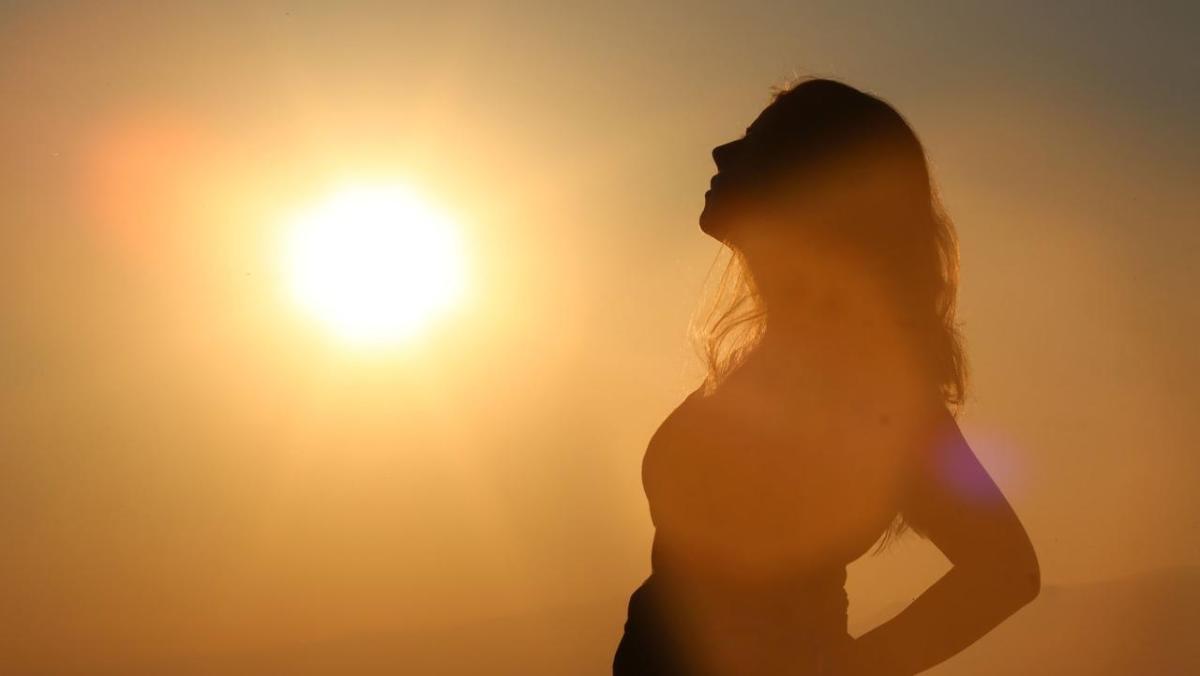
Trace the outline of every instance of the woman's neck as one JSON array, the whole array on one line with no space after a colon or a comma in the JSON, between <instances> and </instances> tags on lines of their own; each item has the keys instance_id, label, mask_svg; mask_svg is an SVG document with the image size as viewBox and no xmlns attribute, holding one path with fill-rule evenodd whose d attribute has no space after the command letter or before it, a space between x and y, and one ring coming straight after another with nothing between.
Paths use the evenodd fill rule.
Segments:
<instances>
[{"instance_id":1,"label":"woman's neck","mask_svg":"<svg viewBox=\"0 0 1200 676\"><path fill-rule=\"evenodd\" d=\"M899 339L898 326L889 307L880 299L869 294L846 293L844 289L831 290L827 293L812 293L798 302L789 302L783 305L768 305L765 331L756 350L764 361L778 368L790 368L798 364L853 359L883 348Z\"/></svg>"}]
</instances>

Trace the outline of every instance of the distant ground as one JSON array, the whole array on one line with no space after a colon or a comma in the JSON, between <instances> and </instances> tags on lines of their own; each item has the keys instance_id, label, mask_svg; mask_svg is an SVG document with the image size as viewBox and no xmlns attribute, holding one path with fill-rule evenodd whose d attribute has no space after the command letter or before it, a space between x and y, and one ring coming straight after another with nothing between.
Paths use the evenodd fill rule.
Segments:
<instances>
[{"instance_id":1,"label":"distant ground","mask_svg":"<svg viewBox=\"0 0 1200 676\"><path fill-rule=\"evenodd\" d=\"M1194 639L1200 624L1200 567L1170 569L1101 583L1046 587L1037 601L961 655L928 673L934 676L1033 676L1153 674L1163 676L1200 674L1200 642ZM289 676L402 674L440 676L565 676L606 676L624 615L625 598L567 608L535 615L431 629L417 634L397 636L369 636L241 654L205 656L149 665L126 665L107 673L129 676L172 674L176 676L217 676L285 674Z\"/></svg>"}]
</instances>

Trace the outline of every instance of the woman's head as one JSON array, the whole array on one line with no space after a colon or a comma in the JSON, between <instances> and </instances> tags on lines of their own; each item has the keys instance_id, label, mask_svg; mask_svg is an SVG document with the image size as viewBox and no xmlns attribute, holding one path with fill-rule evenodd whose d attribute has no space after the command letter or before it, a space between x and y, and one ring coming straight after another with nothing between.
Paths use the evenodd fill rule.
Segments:
<instances>
[{"instance_id":1,"label":"woman's head","mask_svg":"<svg viewBox=\"0 0 1200 676\"><path fill-rule=\"evenodd\" d=\"M745 275L727 274L740 288L729 307L718 309L710 319L705 348L712 383L733 367L772 316L799 308L812 284L852 275L884 289L895 313L919 347L922 358L947 403L960 404L965 386L965 366L954 318L957 281L957 247L953 227L940 211L920 141L906 122L887 102L832 80L811 79L779 92L741 138L713 150L717 169L700 218L701 230L730 246ZM740 326L741 344L728 345Z\"/></svg>"},{"instance_id":2,"label":"woman's head","mask_svg":"<svg viewBox=\"0 0 1200 676\"><path fill-rule=\"evenodd\" d=\"M797 233L797 219L810 230L817 225L833 226L828 219L847 220L846 210L866 206L900 206L899 202L929 201L929 177L922 148L911 128L893 108L879 99L833 80L811 79L779 92L747 129L743 137L716 147L712 153L717 169L700 220L702 231L731 244L766 227L779 226L781 235ZM884 205L884 199L898 204Z\"/></svg>"}]
</instances>

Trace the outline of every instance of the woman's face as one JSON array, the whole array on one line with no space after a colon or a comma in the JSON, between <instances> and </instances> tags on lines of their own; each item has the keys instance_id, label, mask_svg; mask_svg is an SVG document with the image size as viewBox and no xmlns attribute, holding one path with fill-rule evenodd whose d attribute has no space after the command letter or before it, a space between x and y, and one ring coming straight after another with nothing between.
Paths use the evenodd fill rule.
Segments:
<instances>
[{"instance_id":1,"label":"woman's face","mask_svg":"<svg viewBox=\"0 0 1200 676\"><path fill-rule=\"evenodd\" d=\"M728 192L725 186L729 179L728 174L722 174L722 164L729 165L727 160L724 164L721 158L727 158L736 153L737 146L742 141L737 140L718 146L712 150L712 156L718 172L711 177L709 190L704 193L704 206L699 219L702 230L712 235L720 229L715 227L718 221L729 217L727 204L730 200L727 197Z\"/></svg>"},{"instance_id":2,"label":"woman's face","mask_svg":"<svg viewBox=\"0 0 1200 676\"><path fill-rule=\"evenodd\" d=\"M812 200L812 195L803 195L797 180L784 180L800 162L783 151L787 125L794 122L787 119L778 104L767 107L746 130L743 137L715 147L711 152L717 170L705 195L704 207L699 219L702 231L735 247L745 255L761 291L766 293L779 276L796 267L798 250L802 244L799 240L805 229L797 221L807 218L801 205Z\"/></svg>"},{"instance_id":3,"label":"woman's face","mask_svg":"<svg viewBox=\"0 0 1200 676\"><path fill-rule=\"evenodd\" d=\"M769 106L750 126L743 137L715 147L711 153L718 172L712 177L700 220L702 230L735 246L744 256L759 291L769 304L778 308L785 302L798 301L820 286L824 295L844 292L845 281L861 263L847 250L821 238L816 223L829 215L823 211L831 207L829 195L822 194L820 178L811 176L802 181L794 173L804 162L781 151L788 121L780 110ZM735 238L726 237L733 230L738 231Z\"/></svg>"},{"instance_id":4,"label":"woman's face","mask_svg":"<svg viewBox=\"0 0 1200 676\"><path fill-rule=\"evenodd\" d=\"M750 198L756 181L747 153L748 139L751 130L747 130L747 136L715 147L711 152L718 172L710 179L710 188L705 194L704 206L699 219L701 228L704 232L722 239L722 233L728 231L733 221L747 217L753 203Z\"/></svg>"},{"instance_id":5,"label":"woman's face","mask_svg":"<svg viewBox=\"0 0 1200 676\"><path fill-rule=\"evenodd\" d=\"M797 120L789 118L786 108L776 103L763 110L747 129L743 137L715 147L711 153L718 172L712 177L699 222L703 231L719 239L725 239L736 223L769 220L783 201L793 208L800 197L797 182L784 180L804 164L803 158L786 149L789 127L797 125Z\"/></svg>"}]
</instances>

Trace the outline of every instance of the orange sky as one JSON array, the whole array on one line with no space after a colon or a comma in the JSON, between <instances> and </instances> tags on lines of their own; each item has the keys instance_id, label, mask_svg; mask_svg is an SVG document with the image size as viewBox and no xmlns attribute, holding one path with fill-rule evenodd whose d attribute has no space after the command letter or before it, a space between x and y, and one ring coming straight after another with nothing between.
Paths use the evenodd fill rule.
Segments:
<instances>
[{"instance_id":1,"label":"orange sky","mask_svg":"<svg viewBox=\"0 0 1200 676\"><path fill-rule=\"evenodd\" d=\"M0 626L13 627L0 642L22 664L90 663L408 627L628 594L647 572L650 526L639 483L639 458L655 425L695 383L699 371L684 335L716 246L695 228L713 146L741 133L776 85L795 73L836 76L891 100L921 134L963 245L963 319L976 383L963 425L1027 524L1049 583L1094 580L1200 560L1196 410L1200 400L1197 195L1200 95L1192 16L1068 3L932 8L901 14L888 3L703 3L675 11L650 3L438 3L437 10L386 3L229 3L160 10L132 4L10 3L0 10L0 144L0 318ZM281 216L341 180L405 177L457 215L473 255L476 300L414 347L384 355L353 354L295 315L281 298L274 258ZM860 567L852 580L866 613L931 580L941 562L918 541Z\"/></svg>"}]
</instances>

